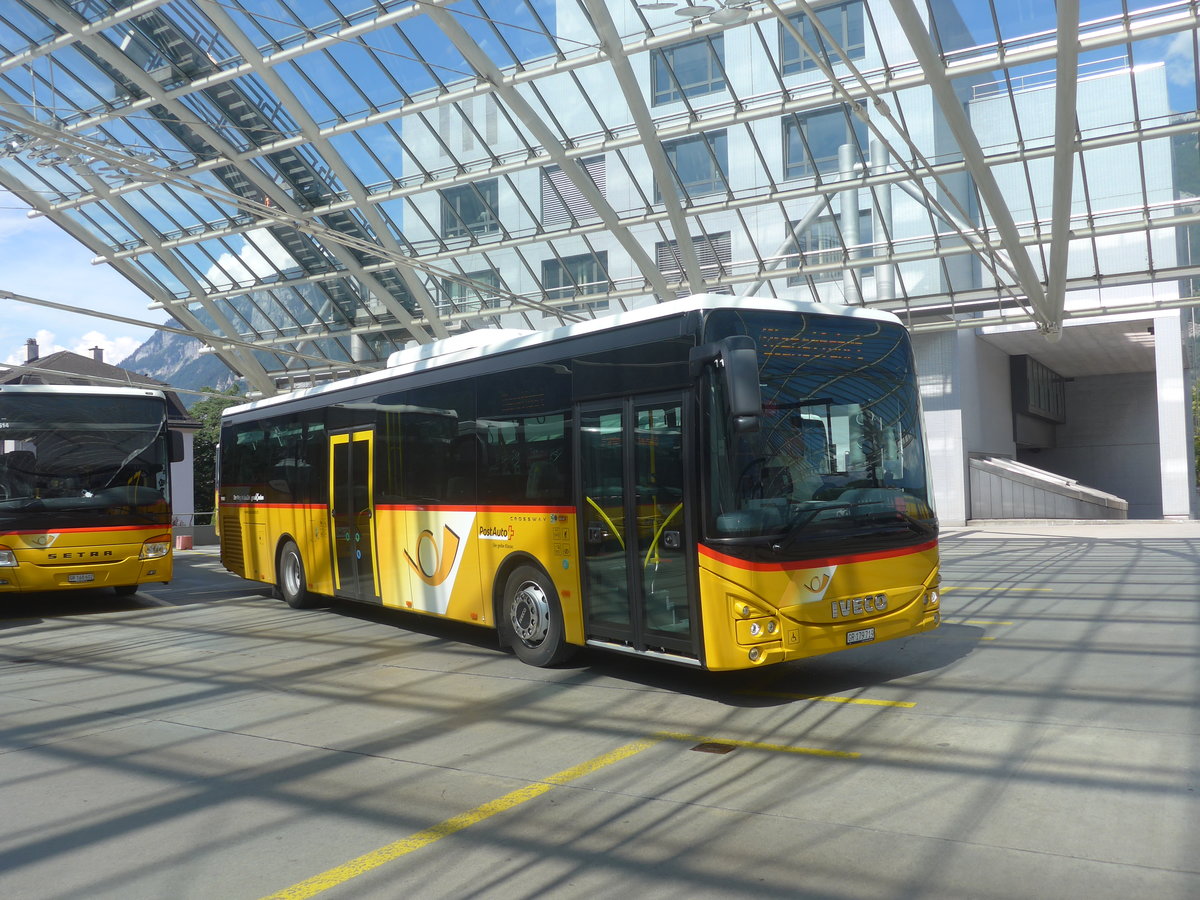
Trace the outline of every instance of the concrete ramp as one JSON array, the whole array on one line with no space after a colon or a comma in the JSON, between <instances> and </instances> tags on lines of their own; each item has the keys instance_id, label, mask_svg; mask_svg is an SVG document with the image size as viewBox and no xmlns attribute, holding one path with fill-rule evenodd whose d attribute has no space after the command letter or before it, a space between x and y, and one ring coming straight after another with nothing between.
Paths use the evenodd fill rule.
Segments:
<instances>
[{"instance_id":1,"label":"concrete ramp","mask_svg":"<svg viewBox=\"0 0 1200 900\"><path fill-rule=\"evenodd\" d=\"M1116 496L1081 484L1074 480L1002 457L970 458L970 488L971 506L970 519L1126 519L1128 515L1128 502Z\"/></svg>"}]
</instances>

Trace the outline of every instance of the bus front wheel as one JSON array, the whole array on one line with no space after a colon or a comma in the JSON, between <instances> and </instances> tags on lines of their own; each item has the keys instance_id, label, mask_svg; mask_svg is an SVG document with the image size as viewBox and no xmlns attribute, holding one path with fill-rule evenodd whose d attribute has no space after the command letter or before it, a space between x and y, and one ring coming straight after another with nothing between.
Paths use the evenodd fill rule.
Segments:
<instances>
[{"instance_id":1,"label":"bus front wheel","mask_svg":"<svg viewBox=\"0 0 1200 900\"><path fill-rule=\"evenodd\" d=\"M303 561L298 548L294 542L288 541L281 550L277 572L277 588L279 596L291 607L297 609L313 608L319 605L318 599L308 591Z\"/></svg>"},{"instance_id":2,"label":"bus front wheel","mask_svg":"<svg viewBox=\"0 0 1200 900\"><path fill-rule=\"evenodd\" d=\"M502 620L511 637L511 646L519 659L529 665L544 667L560 663L570 656L574 648L566 643L562 613L556 590L546 575L534 566L524 565L514 570L507 579L503 597Z\"/></svg>"}]
</instances>

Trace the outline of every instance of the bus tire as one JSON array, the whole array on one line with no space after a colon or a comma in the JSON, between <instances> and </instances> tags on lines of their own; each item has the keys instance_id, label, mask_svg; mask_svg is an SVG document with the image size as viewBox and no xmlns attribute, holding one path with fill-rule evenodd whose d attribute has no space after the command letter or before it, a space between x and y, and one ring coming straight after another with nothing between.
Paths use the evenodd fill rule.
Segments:
<instances>
[{"instance_id":1,"label":"bus tire","mask_svg":"<svg viewBox=\"0 0 1200 900\"><path fill-rule=\"evenodd\" d=\"M293 609L308 609L321 605L318 597L308 591L304 566L300 552L295 542L289 540L281 548L277 570L277 593Z\"/></svg>"},{"instance_id":2,"label":"bus tire","mask_svg":"<svg viewBox=\"0 0 1200 900\"><path fill-rule=\"evenodd\" d=\"M121 597L131 596L136 593L138 589L138 585L116 585L112 587L116 596Z\"/></svg>"},{"instance_id":3,"label":"bus tire","mask_svg":"<svg viewBox=\"0 0 1200 900\"><path fill-rule=\"evenodd\" d=\"M530 565L521 565L511 572L505 583L501 613L504 630L510 635L512 649L521 661L532 666L545 667L564 662L576 649L566 642L563 617L557 593L550 579L539 569Z\"/></svg>"}]
</instances>

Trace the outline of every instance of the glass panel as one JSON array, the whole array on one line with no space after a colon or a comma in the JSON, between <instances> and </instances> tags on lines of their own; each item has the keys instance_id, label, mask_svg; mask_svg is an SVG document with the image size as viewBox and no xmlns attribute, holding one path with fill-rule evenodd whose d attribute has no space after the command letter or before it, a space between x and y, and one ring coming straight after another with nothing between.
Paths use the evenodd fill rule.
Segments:
<instances>
[{"instance_id":1,"label":"glass panel","mask_svg":"<svg viewBox=\"0 0 1200 900\"><path fill-rule=\"evenodd\" d=\"M657 405L636 406L634 431L637 523L636 533L645 629L681 636L690 632L684 528L684 501L681 405Z\"/></svg>"},{"instance_id":2,"label":"glass panel","mask_svg":"<svg viewBox=\"0 0 1200 900\"><path fill-rule=\"evenodd\" d=\"M169 499L163 401L154 399L72 395L66 392L41 395L15 392L0 394L0 519L32 528L68 521L78 525L101 520L110 525L164 521Z\"/></svg>"},{"instance_id":3,"label":"glass panel","mask_svg":"<svg viewBox=\"0 0 1200 900\"><path fill-rule=\"evenodd\" d=\"M652 102L656 105L679 100L683 97L699 96L724 89L726 84L722 73L723 59L723 38L719 34L713 38L691 42L663 50L657 50L652 53L654 90Z\"/></svg>"},{"instance_id":4,"label":"glass panel","mask_svg":"<svg viewBox=\"0 0 1200 900\"><path fill-rule=\"evenodd\" d=\"M790 116L784 120L784 177L789 178L810 177L818 173L824 174L839 171L839 149L844 144L852 144L855 162L863 162L863 148L867 146L867 124L853 115L843 106L803 115Z\"/></svg>"},{"instance_id":5,"label":"glass panel","mask_svg":"<svg viewBox=\"0 0 1200 900\"><path fill-rule=\"evenodd\" d=\"M458 237L474 234L494 233L498 230L496 210L498 203L498 183L494 180L442 190L442 223L441 232L443 237Z\"/></svg>"},{"instance_id":6,"label":"glass panel","mask_svg":"<svg viewBox=\"0 0 1200 900\"><path fill-rule=\"evenodd\" d=\"M617 410L582 413L580 426L582 482L583 496L580 511L583 521L584 547L584 590L590 623L626 629L631 626L627 571L623 437L623 414Z\"/></svg>"},{"instance_id":7,"label":"glass panel","mask_svg":"<svg viewBox=\"0 0 1200 900\"><path fill-rule=\"evenodd\" d=\"M818 316L727 312L714 313L707 324L705 340L717 340L735 333L752 336L759 352L763 405L761 428L753 433L731 434L718 390L709 396L709 536L720 538L770 538L773 552L799 559L816 552L822 543L849 551L908 545L931 537L934 517L923 449L916 383L907 336L902 327L874 320L841 321Z\"/></svg>"},{"instance_id":8,"label":"glass panel","mask_svg":"<svg viewBox=\"0 0 1200 900\"><path fill-rule=\"evenodd\" d=\"M861 0L818 9L817 17L841 49L853 60L863 59L865 54L863 6ZM817 63L810 55L801 49L800 45L786 29L781 28L781 50L783 74L817 70ZM825 53L834 64L843 57L832 49L820 35L809 18L801 13L790 18L791 23L797 27L806 43L816 51Z\"/></svg>"},{"instance_id":9,"label":"glass panel","mask_svg":"<svg viewBox=\"0 0 1200 900\"><path fill-rule=\"evenodd\" d=\"M666 143L663 147L676 179L676 184L686 197L724 190L728 171L728 162L725 131L719 131ZM661 194L655 199L661 203Z\"/></svg>"},{"instance_id":10,"label":"glass panel","mask_svg":"<svg viewBox=\"0 0 1200 900\"><path fill-rule=\"evenodd\" d=\"M369 434L331 441L331 495L333 502L331 513L336 566L340 590L351 597L366 599L375 597L373 557L373 506L370 494L371 438Z\"/></svg>"},{"instance_id":11,"label":"glass panel","mask_svg":"<svg viewBox=\"0 0 1200 900\"><path fill-rule=\"evenodd\" d=\"M607 250L596 254L591 253L542 261L542 282L548 299L561 299L611 290L611 283L607 274ZM568 312L582 311L585 307L592 310L608 309L608 300L601 300L583 304L572 304L558 308ZM542 317L554 316L552 312L545 312Z\"/></svg>"}]
</instances>

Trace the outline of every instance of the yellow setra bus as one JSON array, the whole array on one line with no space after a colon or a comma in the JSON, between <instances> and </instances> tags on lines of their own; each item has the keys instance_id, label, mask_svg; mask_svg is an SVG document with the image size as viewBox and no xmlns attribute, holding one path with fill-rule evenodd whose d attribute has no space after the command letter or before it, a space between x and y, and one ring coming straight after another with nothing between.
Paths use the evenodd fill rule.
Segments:
<instances>
[{"instance_id":1,"label":"yellow setra bus","mask_svg":"<svg viewBox=\"0 0 1200 900\"><path fill-rule=\"evenodd\" d=\"M894 315L870 309L704 295L546 332L480 331L393 354L386 370L228 409L222 420L218 498L223 563L239 576L268 583L294 608L348 599L495 628L501 644L532 665L554 665L585 645L716 670L740 669L797 659L924 632L939 623L939 560L917 387L908 333Z\"/></svg>"},{"instance_id":2,"label":"yellow setra bus","mask_svg":"<svg viewBox=\"0 0 1200 900\"><path fill-rule=\"evenodd\" d=\"M118 595L132 594L144 583L170 582L172 575L170 463L182 459L181 434L167 431L167 400L161 391L137 388L43 385L4 385L0 387L0 593L55 591L111 586Z\"/></svg>"}]
</instances>

